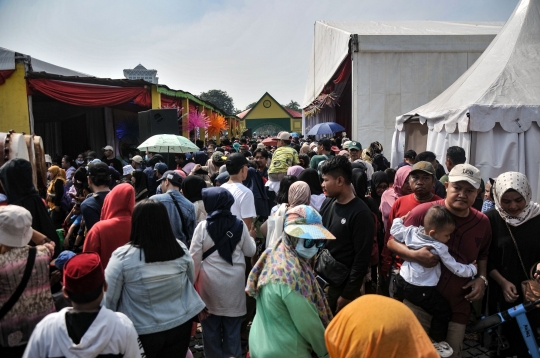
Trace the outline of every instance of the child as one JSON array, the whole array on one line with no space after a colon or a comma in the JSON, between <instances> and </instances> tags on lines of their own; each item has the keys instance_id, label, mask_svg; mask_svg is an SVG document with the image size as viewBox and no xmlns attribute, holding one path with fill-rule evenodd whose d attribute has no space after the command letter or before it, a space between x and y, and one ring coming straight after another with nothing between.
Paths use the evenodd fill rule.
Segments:
<instances>
[{"instance_id":1,"label":"child","mask_svg":"<svg viewBox=\"0 0 540 358\"><path fill-rule=\"evenodd\" d=\"M431 268L426 268L417 263L405 261L402 266L399 274L396 279L397 288L405 299L422 308L432 316L432 320L429 335L435 343L435 347L441 357L448 357L453 354L453 350L445 341L452 312L449 304L439 293L436 288L441 274L440 263ZM477 274L476 262L466 265L457 262L448 252L448 248L445 244L449 239L455 228L455 223L453 218L446 208L439 205L435 205L428 210L424 219L424 227L403 226L403 219L407 216L394 219L390 233L398 241L413 249L419 249L426 246L432 248L432 253L440 256L440 261L454 274L461 277L471 277Z\"/></svg>"},{"instance_id":2,"label":"child","mask_svg":"<svg viewBox=\"0 0 540 358\"><path fill-rule=\"evenodd\" d=\"M36 327L25 350L24 357L71 357L110 356L141 357L137 340L137 334L132 322L122 313L114 312L100 305L107 287L99 255L95 253L82 253L68 260L64 266L64 295L72 301L73 307L64 308L59 312L50 314L41 321Z\"/></svg>"}]
</instances>

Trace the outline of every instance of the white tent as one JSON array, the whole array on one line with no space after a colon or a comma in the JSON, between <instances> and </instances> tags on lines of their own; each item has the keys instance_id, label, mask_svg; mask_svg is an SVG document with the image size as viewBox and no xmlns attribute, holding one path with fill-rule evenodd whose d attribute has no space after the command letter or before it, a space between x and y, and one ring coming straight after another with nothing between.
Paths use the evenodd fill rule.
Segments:
<instances>
[{"instance_id":1,"label":"white tent","mask_svg":"<svg viewBox=\"0 0 540 358\"><path fill-rule=\"evenodd\" d=\"M463 147L468 154L468 161L476 166L481 170L483 178L494 177L505 171L518 171L526 174L533 188L533 198L537 199L540 157L540 0L521 0L511 16L501 31L482 55L463 75L442 93L430 102L397 118L393 141L392 164L397 164L403 157L403 151L416 145L436 153L440 162L444 164L447 147L455 145ZM421 143L422 129L427 122L427 144Z\"/></svg>"},{"instance_id":2,"label":"white tent","mask_svg":"<svg viewBox=\"0 0 540 358\"><path fill-rule=\"evenodd\" d=\"M310 65L303 104L304 109L314 101L334 78L343 61L352 61L351 75L352 79L351 99L343 102L351 104L351 131L348 136L359 141L364 147L376 140L383 144L386 153L390 153L395 117L433 99L443 91L471 66L491 42L502 27L502 23L475 23L428 21L395 21L385 22L371 21L357 22L335 21L316 21L314 28L314 39ZM331 108L325 108L314 118L304 119L304 128L325 121L334 121L335 115ZM335 92L343 92L343 88L336 88Z\"/></svg>"}]
</instances>

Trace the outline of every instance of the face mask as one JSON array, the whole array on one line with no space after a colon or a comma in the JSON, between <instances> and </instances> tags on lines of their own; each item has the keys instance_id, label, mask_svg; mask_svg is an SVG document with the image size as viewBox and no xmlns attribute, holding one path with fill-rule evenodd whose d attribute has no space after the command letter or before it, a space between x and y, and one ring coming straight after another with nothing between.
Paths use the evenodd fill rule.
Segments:
<instances>
[{"instance_id":1,"label":"face mask","mask_svg":"<svg viewBox=\"0 0 540 358\"><path fill-rule=\"evenodd\" d=\"M296 246L296 250L299 256L300 256L306 259L310 259L316 255L319 249L315 245L310 248L305 248L304 245L304 240L300 238Z\"/></svg>"},{"instance_id":2,"label":"face mask","mask_svg":"<svg viewBox=\"0 0 540 358\"><path fill-rule=\"evenodd\" d=\"M84 165L84 160L77 160L75 161L78 166L82 165L83 163Z\"/></svg>"}]
</instances>

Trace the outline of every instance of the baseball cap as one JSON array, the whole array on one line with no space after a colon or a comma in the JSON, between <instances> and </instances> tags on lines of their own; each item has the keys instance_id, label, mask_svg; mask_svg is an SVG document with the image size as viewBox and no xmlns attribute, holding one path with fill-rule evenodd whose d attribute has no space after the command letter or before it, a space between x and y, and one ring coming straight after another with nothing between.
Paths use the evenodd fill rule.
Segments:
<instances>
[{"instance_id":1,"label":"baseball cap","mask_svg":"<svg viewBox=\"0 0 540 358\"><path fill-rule=\"evenodd\" d=\"M225 162L227 167L227 171L231 172L233 168L234 169L239 168L243 166L248 164L247 158L246 158L244 154L240 153L234 153L230 155L229 156Z\"/></svg>"},{"instance_id":2,"label":"baseball cap","mask_svg":"<svg viewBox=\"0 0 540 358\"><path fill-rule=\"evenodd\" d=\"M424 161L421 161L414 164L411 169L411 173L413 173L415 171L421 171L431 175L435 175L435 170L432 164L428 162Z\"/></svg>"},{"instance_id":3,"label":"baseball cap","mask_svg":"<svg viewBox=\"0 0 540 358\"><path fill-rule=\"evenodd\" d=\"M101 176L109 175L109 169L108 165L103 162L98 162L94 163L90 163L88 166L88 172L89 176L94 176L103 175Z\"/></svg>"},{"instance_id":4,"label":"baseball cap","mask_svg":"<svg viewBox=\"0 0 540 358\"><path fill-rule=\"evenodd\" d=\"M76 255L70 259L65 263L63 272L64 286L67 291L74 294L82 294L94 291L96 289L105 282L104 272L99 255L93 251Z\"/></svg>"},{"instance_id":5,"label":"baseball cap","mask_svg":"<svg viewBox=\"0 0 540 358\"><path fill-rule=\"evenodd\" d=\"M294 237L306 239L323 239L332 240L337 238L322 225L322 217L315 209L307 205L299 205L289 209L286 213L285 222L285 226L284 230L287 235Z\"/></svg>"},{"instance_id":6,"label":"baseball cap","mask_svg":"<svg viewBox=\"0 0 540 358\"><path fill-rule=\"evenodd\" d=\"M284 140L290 140L291 136L292 135L288 132L284 131L278 134L277 139Z\"/></svg>"},{"instance_id":7,"label":"baseball cap","mask_svg":"<svg viewBox=\"0 0 540 358\"><path fill-rule=\"evenodd\" d=\"M143 160L143 159L140 155L136 155L132 157L132 161L136 161L135 162L140 164Z\"/></svg>"},{"instance_id":8,"label":"baseball cap","mask_svg":"<svg viewBox=\"0 0 540 358\"><path fill-rule=\"evenodd\" d=\"M28 210L20 206L14 205L8 205L1 209L0 210L0 232L2 233L0 236L0 244L1 244L11 247L20 248L26 246L30 240L33 232L32 227L32 215Z\"/></svg>"},{"instance_id":9,"label":"baseball cap","mask_svg":"<svg viewBox=\"0 0 540 358\"><path fill-rule=\"evenodd\" d=\"M362 150L362 146L361 146L360 142L352 141L350 141L348 145L348 149L351 150L356 150L360 151Z\"/></svg>"},{"instance_id":10,"label":"baseball cap","mask_svg":"<svg viewBox=\"0 0 540 358\"><path fill-rule=\"evenodd\" d=\"M349 140L345 141L342 145L342 149L349 149L349 146L352 141Z\"/></svg>"},{"instance_id":11,"label":"baseball cap","mask_svg":"<svg viewBox=\"0 0 540 358\"><path fill-rule=\"evenodd\" d=\"M335 153L339 153L340 151L340 149L336 146L335 145L331 147L331 150Z\"/></svg>"},{"instance_id":12,"label":"baseball cap","mask_svg":"<svg viewBox=\"0 0 540 358\"><path fill-rule=\"evenodd\" d=\"M417 154L414 150L407 150L404 155L404 158L413 159L415 159Z\"/></svg>"},{"instance_id":13,"label":"baseball cap","mask_svg":"<svg viewBox=\"0 0 540 358\"><path fill-rule=\"evenodd\" d=\"M227 159L223 152L219 151L216 151L212 156L212 162L219 165L223 165Z\"/></svg>"},{"instance_id":14,"label":"baseball cap","mask_svg":"<svg viewBox=\"0 0 540 358\"><path fill-rule=\"evenodd\" d=\"M66 250L61 252L55 260L51 261L50 266L57 266L55 267L62 271L64 267L66 262L70 259L76 255L73 251Z\"/></svg>"},{"instance_id":15,"label":"baseball cap","mask_svg":"<svg viewBox=\"0 0 540 358\"><path fill-rule=\"evenodd\" d=\"M86 159L93 159L97 158L97 153L95 151L91 151L89 152L88 153Z\"/></svg>"},{"instance_id":16,"label":"baseball cap","mask_svg":"<svg viewBox=\"0 0 540 358\"><path fill-rule=\"evenodd\" d=\"M261 148L259 149L265 149L265 147L264 143L260 142L262 143L258 143L257 145L257 149Z\"/></svg>"},{"instance_id":17,"label":"baseball cap","mask_svg":"<svg viewBox=\"0 0 540 358\"><path fill-rule=\"evenodd\" d=\"M174 185L175 186L180 187L182 184L182 178L176 171L172 170L167 170L169 171L164 172L162 178L158 179L157 182L160 182L166 179L168 179L170 183Z\"/></svg>"},{"instance_id":18,"label":"baseball cap","mask_svg":"<svg viewBox=\"0 0 540 358\"><path fill-rule=\"evenodd\" d=\"M103 151L109 150L114 151L114 148L112 146L108 145L102 148Z\"/></svg>"},{"instance_id":19,"label":"baseball cap","mask_svg":"<svg viewBox=\"0 0 540 358\"><path fill-rule=\"evenodd\" d=\"M465 181L471 184L476 189L480 188L481 182L481 174L480 170L473 166L469 164L458 164L451 170L448 176L448 182L454 182Z\"/></svg>"},{"instance_id":20,"label":"baseball cap","mask_svg":"<svg viewBox=\"0 0 540 358\"><path fill-rule=\"evenodd\" d=\"M164 163L156 163L154 167L154 171L156 171L161 174L163 174L168 170L168 166Z\"/></svg>"}]
</instances>

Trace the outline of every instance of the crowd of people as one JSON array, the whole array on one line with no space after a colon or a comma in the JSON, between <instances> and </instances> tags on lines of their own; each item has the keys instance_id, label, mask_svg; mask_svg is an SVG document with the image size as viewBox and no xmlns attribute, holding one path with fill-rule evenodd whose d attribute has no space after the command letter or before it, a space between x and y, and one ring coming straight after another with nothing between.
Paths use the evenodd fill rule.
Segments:
<instances>
[{"instance_id":1,"label":"crowd of people","mask_svg":"<svg viewBox=\"0 0 540 358\"><path fill-rule=\"evenodd\" d=\"M38 193L32 181L32 164L24 159L11 159L0 168L0 347L3 357L90 357L110 355L129 357L189 357L189 341L200 323L205 357L241 357L246 348L250 357L460 357L466 328L472 316L500 312L521 303L524 298L520 282L539 278L540 246L535 237L540 229L540 205L532 201L531 185L523 173L507 172L483 182L481 171L468 163L463 148L449 147L443 167L432 152L406 151L402 163L392 169L378 141L365 146L347 138L292 137L289 132L279 132L273 146L266 146L261 137L210 141L197 152L174 154L174 165L158 152L133 153L128 164L116 158L113 146L104 146L101 160L93 150L80 154L73 161L68 154L50 161L48 171L49 184L46 192ZM527 356L527 348L514 321L496 330L491 348L495 357ZM538 336L540 314L534 310L529 317L534 335Z\"/></svg>"}]
</instances>

